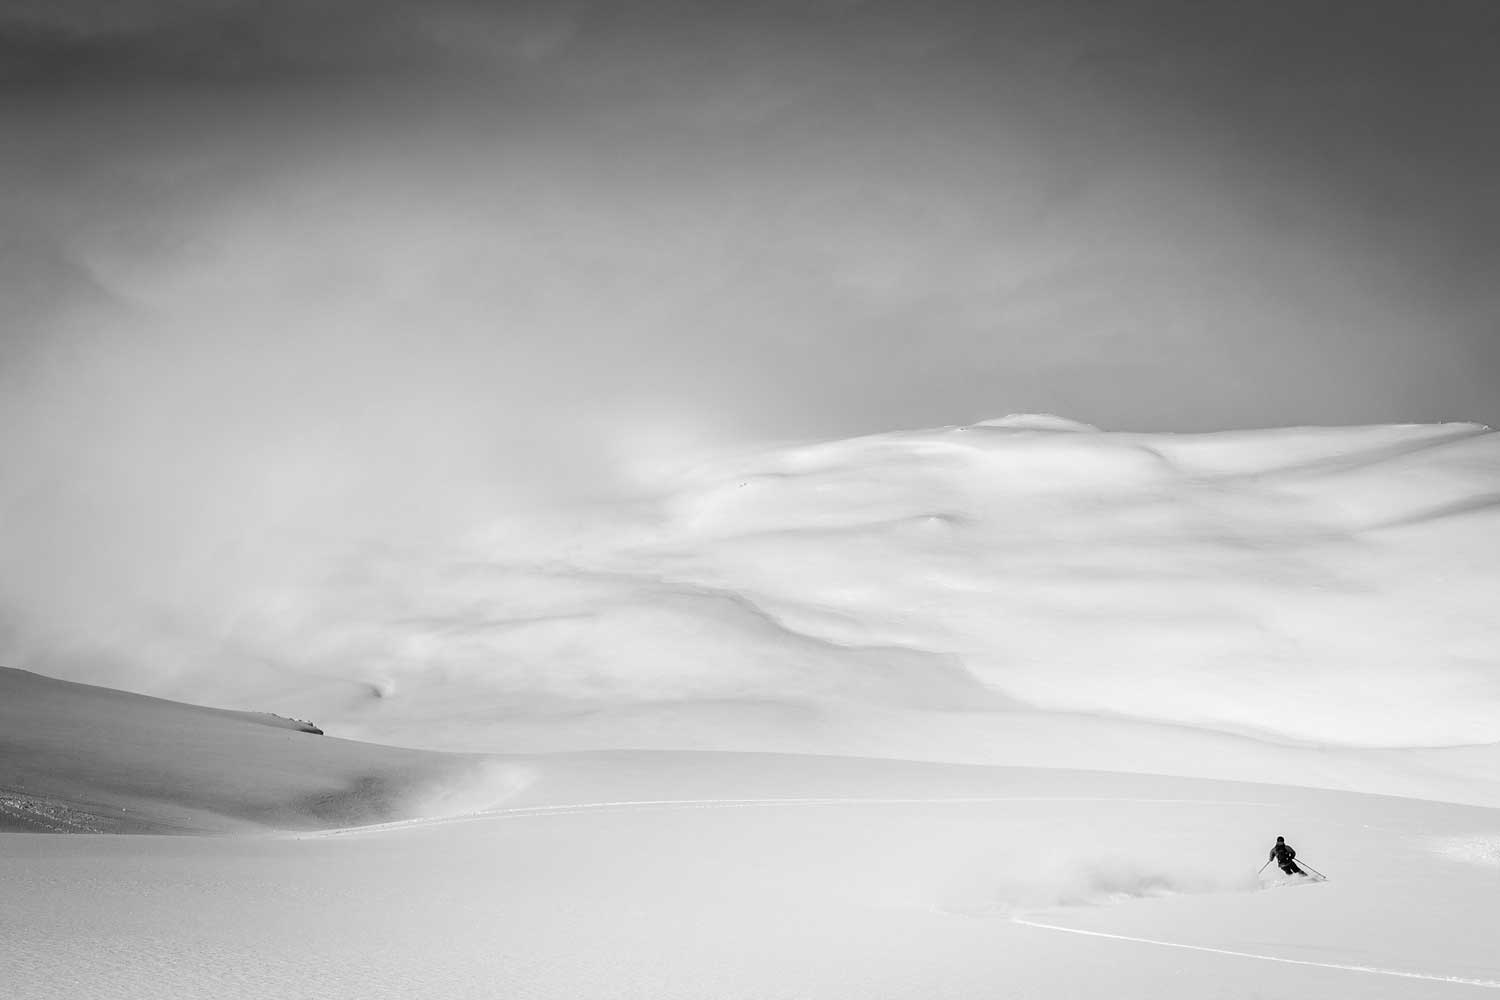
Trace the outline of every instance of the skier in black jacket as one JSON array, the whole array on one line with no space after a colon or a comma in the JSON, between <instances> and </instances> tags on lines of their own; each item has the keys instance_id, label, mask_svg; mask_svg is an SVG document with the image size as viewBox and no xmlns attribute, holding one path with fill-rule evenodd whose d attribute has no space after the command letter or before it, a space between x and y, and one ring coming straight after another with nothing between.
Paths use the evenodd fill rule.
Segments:
<instances>
[{"instance_id":1,"label":"skier in black jacket","mask_svg":"<svg viewBox=\"0 0 1500 1000\"><path fill-rule=\"evenodd\" d=\"M1297 853L1290 845L1286 844L1283 837L1278 836L1275 845L1269 854L1268 859L1274 858L1283 872L1289 875L1307 875L1302 869L1296 865L1294 859Z\"/></svg>"}]
</instances>

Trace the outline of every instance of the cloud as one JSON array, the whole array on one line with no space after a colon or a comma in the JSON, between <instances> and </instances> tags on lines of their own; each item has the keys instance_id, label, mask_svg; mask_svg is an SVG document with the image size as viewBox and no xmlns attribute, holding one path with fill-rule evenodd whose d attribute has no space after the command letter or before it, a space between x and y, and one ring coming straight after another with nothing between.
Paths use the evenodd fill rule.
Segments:
<instances>
[{"instance_id":1,"label":"cloud","mask_svg":"<svg viewBox=\"0 0 1500 1000\"><path fill-rule=\"evenodd\" d=\"M1496 80L1465 31L1492 16L1465 8L1452 27L1407 11L1384 28L1314 18L1291 32L1282 14L1240 25L1231 6L1072 8L949 4L619 5L323 2L19 3L0 11L0 122L12 140L0 169L0 286L9 308L0 330L0 487L7 561L40 582L29 599L55 624L140 600L224 618L260 580L293 579L344 547L437 544L504 514L636 488L686 453L766 438L836 436L1046 409L1109 427L1193 429L1271 423L1500 418L1494 407L1494 156L1465 112ZM1375 60L1392 45L1411 62Z\"/></svg>"}]
</instances>

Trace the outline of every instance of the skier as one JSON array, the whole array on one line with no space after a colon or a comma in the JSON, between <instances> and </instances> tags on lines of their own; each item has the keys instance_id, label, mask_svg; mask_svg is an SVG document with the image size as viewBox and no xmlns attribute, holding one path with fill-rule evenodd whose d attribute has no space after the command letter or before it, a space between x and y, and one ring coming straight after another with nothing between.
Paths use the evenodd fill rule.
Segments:
<instances>
[{"instance_id":1,"label":"skier","mask_svg":"<svg viewBox=\"0 0 1500 1000\"><path fill-rule=\"evenodd\" d=\"M1282 836L1278 836L1275 844L1268 856L1268 860L1274 858L1283 872L1289 875L1307 875L1295 862L1296 852L1290 845L1286 844Z\"/></svg>"}]
</instances>

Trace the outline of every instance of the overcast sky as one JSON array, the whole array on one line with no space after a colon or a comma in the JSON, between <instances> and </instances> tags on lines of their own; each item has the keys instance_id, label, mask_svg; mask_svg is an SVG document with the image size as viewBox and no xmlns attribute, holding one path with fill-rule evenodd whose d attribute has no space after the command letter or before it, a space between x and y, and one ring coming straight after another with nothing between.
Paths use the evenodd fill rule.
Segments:
<instances>
[{"instance_id":1,"label":"overcast sky","mask_svg":"<svg viewBox=\"0 0 1500 1000\"><path fill-rule=\"evenodd\" d=\"M333 533L425 534L554 496L648 480L661 463L701 447L769 438L838 436L1047 410L1111 428L1191 430L1290 424L1500 419L1500 3L1474 2L937 2L490 3L460 0L5 0L0 6L0 492L12 586L74 592L160 586L182 564Z\"/></svg>"}]
</instances>

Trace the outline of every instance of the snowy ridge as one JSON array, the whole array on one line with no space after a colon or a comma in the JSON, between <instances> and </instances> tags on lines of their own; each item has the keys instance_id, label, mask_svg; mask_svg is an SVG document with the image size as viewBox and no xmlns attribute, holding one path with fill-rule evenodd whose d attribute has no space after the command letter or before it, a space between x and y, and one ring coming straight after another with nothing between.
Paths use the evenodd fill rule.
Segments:
<instances>
[{"instance_id":1,"label":"snowy ridge","mask_svg":"<svg viewBox=\"0 0 1500 1000\"><path fill-rule=\"evenodd\" d=\"M498 802L526 785L527 771L515 762L472 755L441 754L359 743L319 736L289 719L182 704L0 668L0 831L79 833L190 833L311 829L466 812Z\"/></svg>"},{"instance_id":2,"label":"snowy ridge","mask_svg":"<svg viewBox=\"0 0 1500 1000\"><path fill-rule=\"evenodd\" d=\"M263 596L237 613L233 643L214 645L214 659L156 640L151 673L97 668L83 655L48 668L55 674L134 685L164 696L314 716L330 733L431 748L516 752L638 747L841 753L1006 764L1048 764L1168 769L1174 759L1201 776L1256 777L1270 753L1315 783L1417 795L1431 770L1493 775L1493 751L1425 751L1418 765L1360 755L1366 750L1500 745L1500 624L1491 602L1500 578L1500 435L1473 424L1288 429L1181 435L1105 432L1056 417L1013 416L979 424L761 449L687 467L645 496L503 524L441 556L360 555L328 581Z\"/></svg>"}]
</instances>

